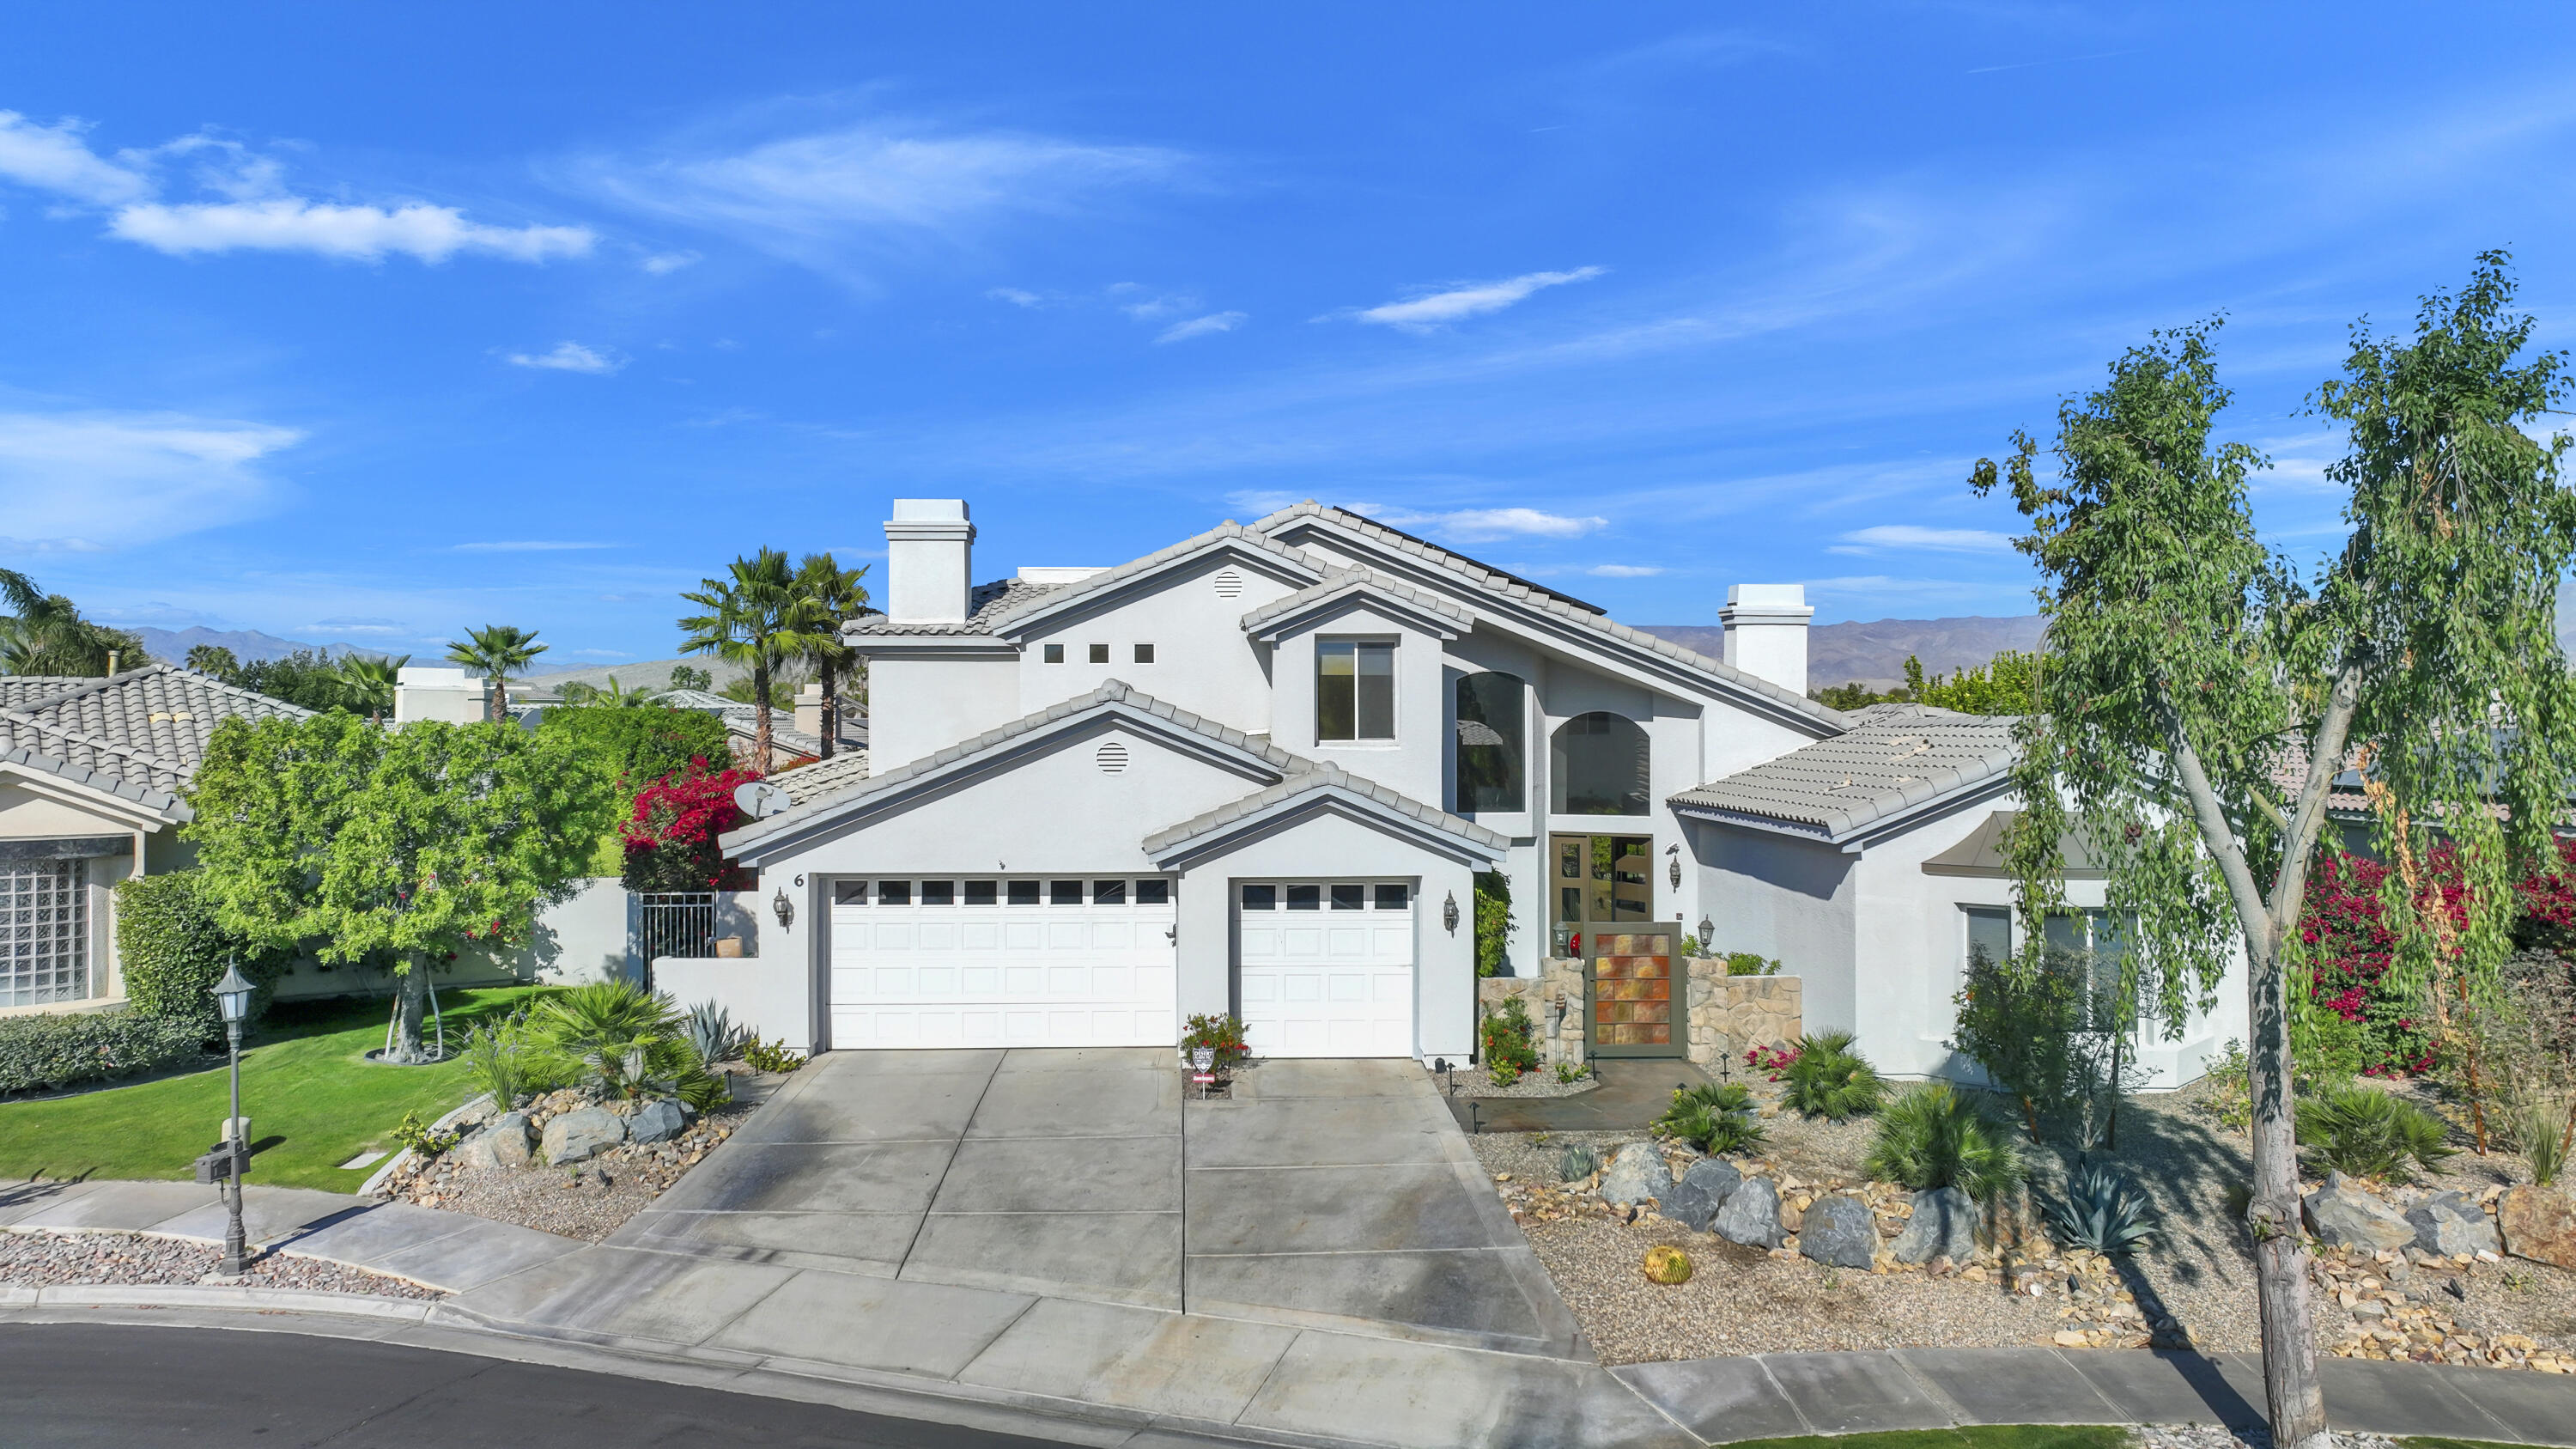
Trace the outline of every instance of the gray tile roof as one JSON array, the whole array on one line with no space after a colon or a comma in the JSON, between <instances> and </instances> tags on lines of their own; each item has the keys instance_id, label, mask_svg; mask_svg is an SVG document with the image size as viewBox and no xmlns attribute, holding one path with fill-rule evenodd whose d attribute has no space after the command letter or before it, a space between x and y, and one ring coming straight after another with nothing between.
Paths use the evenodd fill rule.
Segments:
<instances>
[{"instance_id":1,"label":"gray tile roof","mask_svg":"<svg viewBox=\"0 0 2576 1449\"><path fill-rule=\"evenodd\" d=\"M1376 782L1324 763L1145 838L1141 845L1149 856L1159 856L1187 842L1222 831L1231 825L1308 794L1332 788L1356 794L1392 812L1433 829L1488 848L1498 856L1510 845L1509 837L1477 823L1423 804Z\"/></svg>"},{"instance_id":2,"label":"gray tile roof","mask_svg":"<svg viewBox=\"0 0 2576 1449\"><path fill-rule=\"evenodd\" d=\"M1256 633L1266 624L1345 595L1378 592L1455 623L1462 631L1474 627L1474 616L1458 604L1367 568L1328 568L1321 581L1245 613L1240 626L1248 633Z\"/></svg>"},{"instance_id":3,"label":"gray tile roof","mask_svg":"<svg viewBox=\"0 0 2576 1449\"><path fill-rule=\"evenodd\" d=\"M125 798L145 801L175 820L186 817L177 797L202 761L206 742L218 723L229 717L302 719L312 712L177 666L158 664L108 678L49 680L52 689L31 687L26 677L0 677L0 747L18 763L99 788L110 788Z\"/></svg>"},{"instance_id":4,"label":"gray tile roof","mask_svg":"<svg viewBox=\"0 0 2576 1449\"><path fill-rule=\"evenodd\" d=\"M1912 808L1995 781L2008 772L2014 760L2010 718L1972 716L1918 705L1872 705L1851 715L1852 727L1845 733L1672 797L1672 805L1686 813L1751 816L1806 827L1827 839L1841 841Z\"/></svg>"},{"instance_id":5,"label":"gray tile roof","mask_svg":"<svg viewBox=\"0 0 2576 1449\"><path fill-rule=\"evenodd\" d=\"M1072 586L1031 582L1013 577L974 586L970 591L967 621L948 624L912 623L897 625L882 614L864 615L843 625L844 638L883 635L924 636L992 635L994 621L1043 597Z\"/></svg>"},{"instance_id":6,"label":"gray tile roof","mask_svg":"<svg viewBox=\"0 0 2576 1449\"><path fill-rule=\"evenodd\" d=\"M819 760L775 774L770 779L787 791L792 806L805 805L845 787L865 780L869 775L870 757L866 750L843 750L828 760Z\"/></svg>"},{"instance_id":7,"label":"gray tile roof","mask_svg":"<svg viewBox=\"0 0 2576 1449\"><path fill-rule=\"evenodd\" d=\"M1014 578L978 586L969 597L969 619L959 624L894 624L882 616L869 616L843 627L844 637L876 635L991 635L1001 633L1038 612L1059 607L1208 552L1214 546L1230 541L1272 556L1306 579L1318 577L1325 566L1309 555L1235 523L1229 522L1137 559L1066 584L1036 584Z\"/></svg>"}]
</instances>

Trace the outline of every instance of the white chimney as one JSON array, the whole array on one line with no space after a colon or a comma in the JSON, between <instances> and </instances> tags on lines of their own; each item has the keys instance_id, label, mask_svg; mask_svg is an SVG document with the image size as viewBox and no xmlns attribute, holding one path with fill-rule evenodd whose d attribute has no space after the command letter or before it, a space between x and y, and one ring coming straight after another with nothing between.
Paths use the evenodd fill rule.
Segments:
<instances>
[{"instance_id":1,"label":"white chimney","mask_svg":"<svg viewBox=\"0 0 2576 1449\"><path fill-rule=\"evenodd\" d=\"M1807 630L1814 610L1805 603L1802 584L1747 584L1730 586L1727 602L1719 614L1725 631L1724 663L1803 696L1808 682Z\"/></svg>"},{"instance_id":2,"label":"white chimney","mask_svg":"<svg viewBox=\"0 0 2576 1449\"><path fill-rule=\"evenodd\" d=\"M486 719L487 681L456 667L408 665L399 668L392 719L398 724L429 719L451 723L471 723Z\"/></svg>"},{"instance_id":3,"label":"white chimney","mask_svg":"<svg viewBox=\"0 0 2576 1449\"><path fill-rule=\"evenodd\" d=\"M895 499L892 518L884 524L888 544L886 613L891 623L961 623L967 618L971 578L970 549L975 535L964 500Z\"/></svg>"}]
</instances>

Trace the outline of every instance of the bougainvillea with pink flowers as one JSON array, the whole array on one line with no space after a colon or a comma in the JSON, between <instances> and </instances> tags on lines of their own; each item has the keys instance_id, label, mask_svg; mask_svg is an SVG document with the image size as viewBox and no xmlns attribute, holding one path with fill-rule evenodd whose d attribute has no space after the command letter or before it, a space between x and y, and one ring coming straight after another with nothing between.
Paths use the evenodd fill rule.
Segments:
<instances>
[{"instance_id":1,"label":"bougainvillea with pink flowers","mask_svg":"<svg viewBox=\"0 0 2576 1449\"><path fill-rule=\"evenodd\" d=\"M693 758L688 767L648 786L637 795L630 817L620 828L624 851L623 883L630 890L649 892L700 891L747 888L744 873L726 863L718 838L748 819L733 800L736 787L762 778L757 771L737 768L712 771L704 758Z\"/></svg>"}]
</instances>

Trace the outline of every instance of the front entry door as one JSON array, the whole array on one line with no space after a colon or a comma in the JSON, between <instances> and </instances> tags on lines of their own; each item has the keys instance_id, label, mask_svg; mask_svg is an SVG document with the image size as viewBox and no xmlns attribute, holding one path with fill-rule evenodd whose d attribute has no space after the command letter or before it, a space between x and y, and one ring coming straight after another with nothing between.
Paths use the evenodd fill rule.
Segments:
<instances>
[{"instance_id":1,"label":"front entry door","mask_svg":"<svg viewBox=\"0 0 2576 1449\"><path fill-rule=\"evenodd\" d=\"M1551 911L1554 954L1584 959L1592 1056L1682 1056L1688 1050L1673 975L1677 928L1654 920L1652 838L1647 836L1561 835L1551 837Z\"/></svg>"}]
</instances>

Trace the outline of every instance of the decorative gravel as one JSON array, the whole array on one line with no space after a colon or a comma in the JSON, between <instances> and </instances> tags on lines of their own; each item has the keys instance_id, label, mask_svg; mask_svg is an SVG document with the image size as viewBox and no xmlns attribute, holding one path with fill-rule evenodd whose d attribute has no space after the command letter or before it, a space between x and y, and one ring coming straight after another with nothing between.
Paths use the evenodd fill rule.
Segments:
<instances>
[{"instance_id":1,"label":"decorative gravel","mask_svg":"<svg viewBox=\"0 0 2576 1449\"><path fill-rule=\"evenodd\" d=\"M220 1248L199 1242L136 1233L13 1229L0 1234L0 1282L23 1287L192 1285L201 1283L437 1300L444 1292L406 1280L289 1252L271 1251L254 1258L247 1274L237 1278L217 1275Z\"/></svg>"},{"instance_id":2,"label":"decorative gravel","mask_svg":"<svg viewBox=\"0 0 2576 1449\"><path fill-rule=\"evenodd\" d=\"M755 1103L737 1103L704 1115L678 1137L658 1145L623 1144L580 1164L561 1168L473 1169L443 1156L386 1184L393 1196L426 1207L462 1212L589 1242L600 1242L666 1190L748 1119Z\"/></svg>"}]
</instances>

